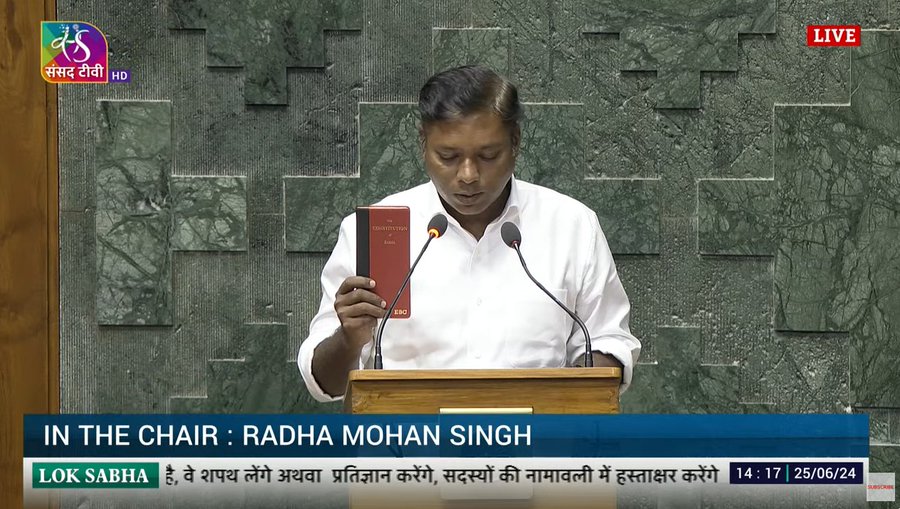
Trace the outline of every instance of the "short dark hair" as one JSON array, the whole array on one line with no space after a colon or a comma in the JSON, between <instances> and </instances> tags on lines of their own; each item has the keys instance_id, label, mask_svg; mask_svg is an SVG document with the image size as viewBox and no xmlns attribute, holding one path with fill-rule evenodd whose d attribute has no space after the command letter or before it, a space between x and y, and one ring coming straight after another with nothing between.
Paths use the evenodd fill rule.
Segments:
<instances>
[{"instance_id":1,"label":"short dark hair","mask_svg":"<svg viewBox=\"0 0 900 509\"><path fill-rule=\"evenodd\" d=\"M498 115L506 126L512 130L518 127L523 114L516 86L489 68L481 66L463 66L442 71L430 77L420 91L418 103L422 127L434 122L455 119L481 111L489 111Z\"/></svg>"}]
</instances>

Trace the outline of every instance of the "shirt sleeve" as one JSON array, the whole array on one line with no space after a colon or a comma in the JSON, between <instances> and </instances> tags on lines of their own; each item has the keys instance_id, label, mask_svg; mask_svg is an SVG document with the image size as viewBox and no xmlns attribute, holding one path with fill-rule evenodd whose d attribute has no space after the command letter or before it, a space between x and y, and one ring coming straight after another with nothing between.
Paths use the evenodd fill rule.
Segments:
<instances>
[{"instance_id":1,"label":"shirt sleeve","mask_svg":"<svg viewBox=\"0 0 900 509\"><path fill-rule=\"evenodd\" d=\"M334 309L335 296L340 285L346 278L355 274L355 216L351 215L342 221L336 246L324 267L321 277L322 298L317 312L310 324L308 337L302 342L298 354L297 363L304 382L312 397L321 402L329 402L343 399L343 395L335 397L324 392L313 375L312 370L312 361L315 349L320 343L332 335L341 325Z\"/></svg>"},{"instance_id":2,"label":"shirt sleeve","mask_svg":"<svg viewBox=\"0 0 900 509\"><path fill-rule=\"evenodd\" d=\"M579 252L586 249L582 284L576 296L575 311L584 321L591 336L591 350L614 356L623 364L623 375L620 393L625 391L631 382L634 366L639 356L641 348L641 342L631 334L629 327L630 303L618 276L611 253L598 221L596 214L590 213L591 241L578 248ZM582 331L576 324L568 342L567 352L569 363L573 364L585 353L585 343Z\"/></svg>"}]
</instances>

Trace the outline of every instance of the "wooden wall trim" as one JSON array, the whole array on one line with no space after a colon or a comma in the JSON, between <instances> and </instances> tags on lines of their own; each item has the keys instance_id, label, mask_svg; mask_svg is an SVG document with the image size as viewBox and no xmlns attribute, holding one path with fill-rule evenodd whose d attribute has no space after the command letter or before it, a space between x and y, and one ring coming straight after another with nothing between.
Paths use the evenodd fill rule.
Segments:
<instances>
[{"instance_id":1,"label":"wooden wall trim","mask_svg":"<svg viewBox=\"0 0 900 509\"><path fill-rule=\"evenodd\" d=\"M48 223L47 235L48 253L48 375L48 413L60 413L60 367L59 320L60 316L59 239L59 156L58 129L58 101L57 86L44 83L46 98L47 163L46 167L47 183ZM44 0L44 20L56 20L56 0Z\"/></svg>"},{"instance_id":2,"label":"wooden wall trim","mask_svg":"<svg viewBox=\"0 0 900 509\"><path fill-rule=\"evenodd\" d=\"M22 507L22 479L23 415L29 413L51 413L59 410L58 281L58 177L56 91L42 80L39 72L40 46L40 20L55 19L55 0L3 0L0 10L0 87L0 507Z\"/></svg>"}]
</instances>

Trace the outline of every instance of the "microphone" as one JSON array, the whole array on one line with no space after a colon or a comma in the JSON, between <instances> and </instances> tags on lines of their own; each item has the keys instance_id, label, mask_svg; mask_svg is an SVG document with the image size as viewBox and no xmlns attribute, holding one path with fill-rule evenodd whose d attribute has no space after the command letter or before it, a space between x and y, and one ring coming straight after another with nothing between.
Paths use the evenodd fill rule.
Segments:
<instances>
[{"instance_id":1,"label":"microphone","mask_svg":"<svg viewBox=\"0 0 900 509\"><path fill-rule=\"evenodd\" d=\"M444 214L439 213L432 217L427 227L428 234L428 238L414 262L411 266L401 286L387 310L385 317L381 321L376 335L374 348L375 350L374 369L383 369L382 346L382 336L385 325L392 313L401 295L409 283L412 274L416 267L432 240L438 238L444 234L448 226L448 220Z\"/></svg>"},{"instance_id":2,"label":"microphone","mask_svg":"<svg viewBox=\"0 0 900 509\"><path fill-rule=\"evenodd\" d=\"M571 317L572 317L581 328L585 338L585 350L584 363L585 367L593 367L593 361L591 351L591 341L589 332L583 321L571 310L561 302L540 283L530 272L526 264L519 247L522 241L521 233L517 226L511 222L507 221L501 227L501 237L504 243L515 250L523 268L530 279L537 286Z\"/></svg>"}]
</instances>

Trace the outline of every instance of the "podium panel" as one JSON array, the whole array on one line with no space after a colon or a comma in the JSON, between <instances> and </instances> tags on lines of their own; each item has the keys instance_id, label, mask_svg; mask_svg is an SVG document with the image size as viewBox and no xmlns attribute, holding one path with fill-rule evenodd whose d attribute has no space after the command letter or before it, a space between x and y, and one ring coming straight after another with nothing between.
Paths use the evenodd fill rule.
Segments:
<instances>
[{"instance_id":1,"label":"podium panel","mask_svg":"<svg viewBox=\"0 0 900 509\"><path fill-rule=\"evenodd\" d=\"M353 414L434 414L456 408L467 409L482 408L491 413L501 413L504 408L516 409L529 408L536 414L610 414L619 412L618 392L621 376L621 368L547 368L541 369L424 370L360 370L351 372L344 402L344 411ZM510 413L520 413L513 409Z\"/></svg>"},{"instance_id":2,"label":"podium panel","mask_svg":"<svg viewBox=\"0 0 900 509\"><path fill-rule=\"evenodd\" d=\"M606 414L619 413L620 368L547 368L541 369L430 370L360 370L351 372L344 402L344 412L354 414L514 413L559 414ZM588 495L568 493L565 486L536 485L528 497L514 500L446 499L437 494L400 496L379 494L363 488L353 488L350 497L350 508L355 509L396 509L408 507L419 509L581 509L616 508L615 487L599 486Z\"/></svg>"}]
</instances>

